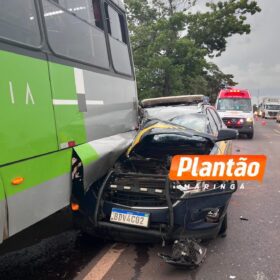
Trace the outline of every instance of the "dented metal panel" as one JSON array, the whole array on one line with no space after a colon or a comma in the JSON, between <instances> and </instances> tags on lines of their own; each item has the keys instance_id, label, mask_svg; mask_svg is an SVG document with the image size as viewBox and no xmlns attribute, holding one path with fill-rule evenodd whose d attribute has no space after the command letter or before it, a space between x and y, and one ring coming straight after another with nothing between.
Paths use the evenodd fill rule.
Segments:
<instances>
[{"instance_id":1,"label":"dented metal panel","mask_svg":"<svg viewBox=\"0 0 280 280\"><path fill-rule=\"evenodd\" d=\"M134 140L132 144L128 149L126 154L128 158L134 150L135 151L140 144L142 144L143 140L148 137L152 138L153 135L159 135L159 137L168 136L170 140L170 144L178 139L178 143L173 147L176 148L180 142L178 138L184 138L186 142L194 142L214 144L215 139L208 134L198 132L181 126L166 122L156 121L149 121L145 126L137 135ZM151 142L147 144L147 148L153 143ZM202 148L200 153L206 153Z\"/></svg>"},{"instance_id":2,"label":"dented metal panel","mask_svg":"<svg viewBox=\"0 0 280 280\"><path fill-rule=\"evenodd\" d=\"M136 131L133 131L125 133L119 134L112 136L89 142L89 143L74 148L79 157L83 164L84 174L84 179L83 177L85 191L87 191L92 184L106 174L110 168L112 168L117 159L124 153L131 144L136 134Z\"/></svg>"}]
</instances>

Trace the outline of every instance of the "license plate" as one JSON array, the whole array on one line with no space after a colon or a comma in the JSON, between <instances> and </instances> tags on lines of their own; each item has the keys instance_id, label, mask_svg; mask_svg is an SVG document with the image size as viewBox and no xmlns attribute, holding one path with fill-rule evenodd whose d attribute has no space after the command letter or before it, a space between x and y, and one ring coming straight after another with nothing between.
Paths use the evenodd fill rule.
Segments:
<instances>
[{"instance_id":1,"label":"license plate","mask_svg":"<svg viewBox=\"0 0 280 280\"><path fill-rule=\"evenodd\" d=\"M133 211L129 210L125 210L121 209L113 208L111 214L110 221L112 222L130 225L136 226L143 227L147 228L149 225L149 218L150 214L146 213Z\"/></svg>"}]
</instances>

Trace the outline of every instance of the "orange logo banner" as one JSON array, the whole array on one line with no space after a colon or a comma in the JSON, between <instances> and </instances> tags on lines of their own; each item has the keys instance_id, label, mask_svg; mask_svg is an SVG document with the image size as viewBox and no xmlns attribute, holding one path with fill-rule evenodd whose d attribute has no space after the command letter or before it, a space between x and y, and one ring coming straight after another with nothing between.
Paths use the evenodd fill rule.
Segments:
<instances>
[{"instance_id":1,"label":"orange logo banner","mask_svg":"<svg viewBox=\"0 0 280 280\"><path fill-rule=\"evenodd\" d=\"M187 181L191 180L204 181L204 180L211 181L233 181L237 180L250 181L262 181L264 175L267 159L265 155L178 155L173 157L169 175L170 180L183 180Z\"/></svg>"}]
</instances>

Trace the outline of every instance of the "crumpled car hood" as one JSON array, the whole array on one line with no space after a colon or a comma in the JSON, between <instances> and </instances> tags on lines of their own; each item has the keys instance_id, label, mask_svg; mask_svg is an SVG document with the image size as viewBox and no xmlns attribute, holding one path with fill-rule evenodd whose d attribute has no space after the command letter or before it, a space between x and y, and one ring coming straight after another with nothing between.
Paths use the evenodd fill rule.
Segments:
<instances>
[{"instance_id":1,"label":"crumpled car hood","mask_svg":"<svg viewBox=\"0 0 280 280\"><path fill-rule=\"evenodd\" d=\"M139 148L139 147L145 140L145 144L147 147L153 143L156 144L155 140L156 141L160 139L161 144L164 144L165 141L167 144L172 142L172 145L182 145L186 142L204 144L202 143L209 144L209 143L213 144L215 137L210 135L198 132L194 130L190 129L177 125L167 122L154 120L147 122L143 129L139 131L130 147L128 149L126 155L128 157Z\"/></svg>"}]
</instances>

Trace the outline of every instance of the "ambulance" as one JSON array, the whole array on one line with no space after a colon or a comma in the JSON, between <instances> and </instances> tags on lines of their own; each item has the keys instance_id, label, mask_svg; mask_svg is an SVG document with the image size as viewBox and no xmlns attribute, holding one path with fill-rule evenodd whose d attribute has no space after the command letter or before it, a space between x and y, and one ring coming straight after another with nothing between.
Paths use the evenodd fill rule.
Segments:
<instances>
[{"instance_id":1,"label":"ambulance","mask_svg":"<svg viewBox=\"0 0 280 280\"><path fill-rule=\"evenodd\" d=\"M233 128L238 130L240 134L244 134L251 140L254 136L254 119L253 114L252 99L250 94L248 90L239 89L235 88L228 88L220 91L216 103L216 108L220 116L225 124L228 128Z\"/></svg>"}]
</instances>

